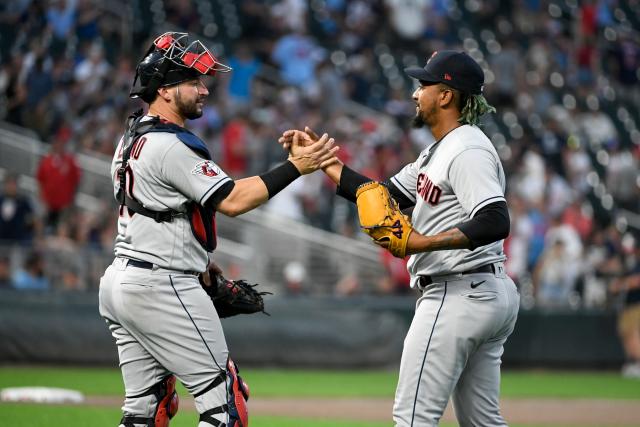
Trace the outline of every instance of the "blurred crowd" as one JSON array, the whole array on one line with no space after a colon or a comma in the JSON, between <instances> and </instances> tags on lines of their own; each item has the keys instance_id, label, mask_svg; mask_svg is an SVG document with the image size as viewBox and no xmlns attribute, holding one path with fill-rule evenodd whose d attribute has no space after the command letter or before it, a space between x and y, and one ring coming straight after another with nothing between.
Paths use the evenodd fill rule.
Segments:
<instances>
[{"instance_id":1,"label":"blurred crowd","mask_svg":"<svg viewBox=\"0 0 640 427\"><path fill-rule=\"evenodd\" d=\"M46 287L58 282L66 288L95 288L98 283L82 283L67 274L61 283L38 274L39 252L50 249L61 257L71 248L110 252L115 222L113 215L96 216L72 207L80 172L73 159L76 152L109 159L122 130L125 117L141 105L127 98L137 62L155 34L166 29L187 31L215 41L220 60L235 69L230 75L218 75L209 82L211 94L203 116L189 125L210 147L221 167L235 178L262 173L286 157L275 141L283 130L308 125L320 132L329 132L341 146L340 155L353 168L374 179L385 180L434 141L428 131L409 128L416 107L411 98L412 82L403 76L403 67L423 63L435 49L465 49L486 69L485 95L498 111L483 127L498 149L508 177L507 195L511 216L511 234L505 245L508 271L521 286L524 304L554 307L598 307L624 302L628 292L613 285L638 269L638 238L640 134L635 123L640 116L640 67L639 2L635 0L498 0L476 1L434 0L216 1L151 0L140 2L148 16L133 17L127 26L117 9L92 0L17 0L5 2L0 17L4 31L0 63L0 118L35 131L52 149L35 173L39 186L37 209L18 193L12 179L5 179L0 204L0 240L29 242L35 251L12 272L16 287ZM343 235L359 237L355 207L335 196L335 187L320 173L302 177L266 205L267 210ZM376 285L380 293L402 293L408 290L403 260L380 258L389 274ZM367 291L355 283L340 283L335 291L344 294ZM6 271L7 257L0 258L0 286L8 282ZM24 275L42 278L24 286L17 283ZM220 5L224 22L210 21ZM50 181L56 175L63 186Z\"/></svg>"}]
</instances>

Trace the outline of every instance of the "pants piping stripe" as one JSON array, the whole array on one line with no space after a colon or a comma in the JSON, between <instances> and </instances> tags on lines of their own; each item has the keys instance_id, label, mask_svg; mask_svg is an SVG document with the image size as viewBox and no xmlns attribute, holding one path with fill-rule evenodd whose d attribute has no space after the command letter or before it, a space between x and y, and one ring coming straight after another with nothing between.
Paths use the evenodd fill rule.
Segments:
<instances>
[{"instance_id":1,"label":"pants piping stripe","mask_svg":"<svg viewBox=\"0 0 640 427\"><path fill-rule=\"evenodd\" d=\"M213 361L221 372L227 372L227 368L222 369L219 364L208 345L196 323L184 304L178 293L175 286L173 286L173 278L169 274L169 282L171 283L171 287L181 305L187 315L193 324L193 326L196 330L200 336L202 342L211 356ZM227 377L224 381L225 385L225 394L227 398L227 403L229 400L229 385L227 382Z\"/></svg>"},{"instance_id":2,"label":"pants piping stripe","mask_svg":"<svg viewBox=\"0 0 640 427\"><path fill-rule=\"evenodd\" d=\"M207 349L213 360L215 364L221 372L226 372L226 365L224 370L220 366L199 329L196 324L180 297L173 283L171 275L169 275L171 286L176 296L180 302L183 308L189 317L191 321L199 335L203 343ZM227 403L229 400L230 395L228 385L225 388L225 392ZM225 386L227 384L226 377L225 379ZM222 424L221 427L222 427L226 424Z\"/></svg>"},{"instance_id":3,"label":"pants piping stripe","mask_svg":"<svg viewBox=\"0 0 640 427\"><path fill-rule=\"evenodd\" d=\"M203 336L192 317L188 311L182 300L179 295L173 283L171 275L169 275L170 282L173 290L175 294L192 323L194 327L208 351L217 367L219 368L221 372L223 371L212 352Z\"/></svg>"},{"instance_id":4,"label":"pants piping stripe","mask_svg":"<svg viewBox=\"0 0 640 427\"><path fill-rule=\"evenodd\" d=\"M411 426L413 427L417 402L418 395L421 379L425 364L430 344L439 316L441 310L444 304L445 299L447 291L447 283L445 280L444 286L445 284L442 300L434 321L427 345L424 355L420 372L418 379L417 384L412 413Z\"/></svg>"}]
</instances>

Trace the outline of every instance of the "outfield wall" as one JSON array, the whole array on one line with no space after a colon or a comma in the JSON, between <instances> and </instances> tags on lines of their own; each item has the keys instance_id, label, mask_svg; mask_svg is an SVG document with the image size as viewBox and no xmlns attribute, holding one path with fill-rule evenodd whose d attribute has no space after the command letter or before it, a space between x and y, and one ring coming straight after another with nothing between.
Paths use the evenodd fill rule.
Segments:
<instances>
[{"instance_id":1,"label":"outfield wall","mask_svg":"<svg viewBox=\"0 0 640 427\"><path fill-rule=\"evenodd\" d=\"M233 359L245 364L309 367L396 367L399 361L404 337L411 320L415 297L275 298L267 300L267 309L272 316L261 315L241 316L222 320ZM2 290L0 294L0 363L83 364L117 364L116 348L105 324L98 314L97 293L45 293ZM532 310L521 311L516 329L506 346L503 358L504 367L612 368L622 365L623 355L615 330L616 314L610 311L550 312Z\"/></svg>"}]
</instances>

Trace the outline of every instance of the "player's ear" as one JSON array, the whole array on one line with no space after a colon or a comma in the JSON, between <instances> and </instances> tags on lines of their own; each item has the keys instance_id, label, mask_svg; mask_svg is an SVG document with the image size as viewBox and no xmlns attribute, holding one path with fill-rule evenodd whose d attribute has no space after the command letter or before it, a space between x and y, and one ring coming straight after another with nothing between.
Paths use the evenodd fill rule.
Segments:
<instances>
[{"instance_id":1,"label":"player's ear","mask_svg":"<svg viewBox=\"0 0 640 427\"><path fill-rule=\"evenodd\" d=\"M448 88L444 87L439 93L440 107L445 108L453 104L455 100L455 96L454 91Z\"/></svg>"},{"instance_id":2,"label":"player's ear","mask_svg":"<svg viewBox=\"0 0 640 427\"><path fill-rule=\"evenodd\" d=\"M446 89L442 89L438 95L438 100L440 104L440 107L445 108L450 104L453 94L450 90Z\"/></svg>"},{"instance_id":3,"label":"player's ear","mask_svg":"<svg viewBox=\"0 0 640 427\"><path fill-rule=\"evenodd\" d=\"M167 87L161 87L157 89L157 93L158 97L162 98L165 102L170 102L172 98L171 90L171 86Z\"/></svg>"}]
</instances>

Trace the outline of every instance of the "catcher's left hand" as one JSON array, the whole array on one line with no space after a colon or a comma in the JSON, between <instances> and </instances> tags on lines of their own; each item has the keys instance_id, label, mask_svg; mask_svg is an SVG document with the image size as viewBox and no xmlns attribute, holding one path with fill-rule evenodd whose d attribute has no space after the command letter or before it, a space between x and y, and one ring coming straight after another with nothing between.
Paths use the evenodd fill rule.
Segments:
<instances>
[{"instance_id":1,"label":"catcher's left hand","mask_svg":"<svg viewBox=\"0 0 640 427\"><path fill-rule=\"evenodd\" d=\"M356 193L358 211L361 227L378 245L385 248L398 258L405 258L408 240L413 229L408 217L401 212L396 201L391 196L387 188L377 182L370 182L359 187Z\"/></svg>"},{"instance_id":2,"label":"catcher's left hand","mask_svg":"<svg viewBox=\"0 0 640 427\"><path fill-rule=\"evenodd\" d=\"M220 269L213 263L207 272L203 273L200 278L201 285L212 300L219 317L224 318L234 316L240 314L249 314L260 312L267 314L264 310L264 304L263 295L271 294L271 292L259 292L255 290L256 284L252 285L243 280L230 280L225 278L222 274Z\"/></svg>"}]
</instances>

